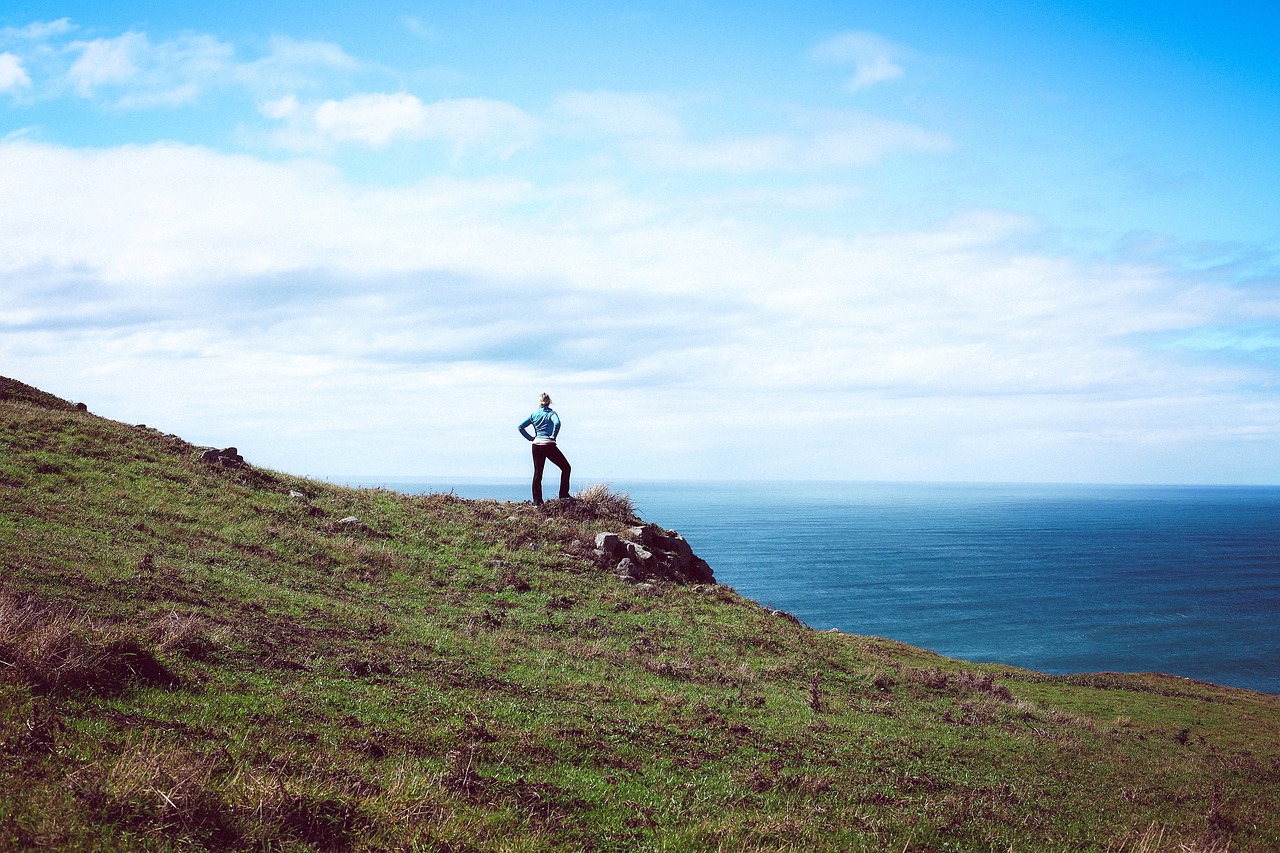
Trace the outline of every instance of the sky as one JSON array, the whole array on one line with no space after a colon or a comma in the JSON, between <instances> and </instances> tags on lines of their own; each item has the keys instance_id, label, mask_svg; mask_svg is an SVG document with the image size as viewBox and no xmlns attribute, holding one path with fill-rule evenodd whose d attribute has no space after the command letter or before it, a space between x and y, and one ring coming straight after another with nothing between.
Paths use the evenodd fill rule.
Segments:
<instances>
[{"instance_id":1,"label":"sky","mask_svg":"<svg viewBox=\"0 0 1280 853\"><path fill-rule=\"evenodd\" d=\"M1200 2L458 2L7 2L0 12L0 373L85 404L96 413L239 451L254 465L321 477L526 478L529 448L514 431L546 390L563 420L561 442L579 484L634 479L821 479L895 481L1280 484L1280 6L1274 3Z\"/></svg>"}]
</instances>

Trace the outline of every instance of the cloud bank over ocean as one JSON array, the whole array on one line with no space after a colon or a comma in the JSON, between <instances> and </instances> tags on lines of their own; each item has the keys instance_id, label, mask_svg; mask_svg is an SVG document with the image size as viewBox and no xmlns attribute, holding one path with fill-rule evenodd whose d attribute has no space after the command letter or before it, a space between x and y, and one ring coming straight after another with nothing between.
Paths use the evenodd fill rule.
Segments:
<instances>
[{"instance_id":1,"label":"cloud bank over ocean","mask_svg":"<svg viewBox=\"0 0 1280 853\"><path fill-rule=\"evenodd\" d=\"M305 473L522 476L525 449L513 429L541 389L557 398L577 469L590 479L714 477L1161 482L1276 482L1280 477L1280 269L1274 225L1232 224L1237 199L1257 197L1256 218L1276 212L1276 176L1250 170L1261 136L1236 138L1206 152L1197 138L1163 138L1169 128L1107 125L1111 101L1094 103L1073 88L1049 93L1056 67L1006 90L983 88L991 59L956 33L881 31L854 20L824 30L803 8L782 26L735 40L687 21L699 58L672 52L669 69L614 66L604 56L556 65L555 45L534 43L541 60L482 42L521 23L379 19L317 37L315 25L257 27L233 14L204 32L177 12L162 24L54 17L4 23L0 38L0 371L119 416L146 411L149 422L208 444L236 444L253 462ZM1259 94L1217 84L1227 130ZM1176 96L1118 79L1132 99ZM607 44L612 21L579 22ZM1060 133L1062 113L1095 122Z\"/></svg>"}]
</instances>

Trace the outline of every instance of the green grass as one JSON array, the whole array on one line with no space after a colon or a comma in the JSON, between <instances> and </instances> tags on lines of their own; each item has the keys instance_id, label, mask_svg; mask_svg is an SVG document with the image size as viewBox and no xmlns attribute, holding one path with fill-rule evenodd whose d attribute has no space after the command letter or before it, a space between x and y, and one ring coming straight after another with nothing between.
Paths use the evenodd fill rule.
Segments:
<instances>
[{"instance_id":1,"label":"green grass","mask_svg":"<svg viewBox=\"0 0 1280 853\"><path fill-rule=\"evenodd\" d=\"M213 468L198 462L199 450L175 437L102 419L12 380L0 381L0 849L213 850L1272 850L1280 848L1280 698L1162 676L1106 674L1063 677L952 660L888 640L812 631L720 586L625 582L592 556L595 534L634 523L626 497L600 491L568 509L341 488L270 471Z\"/></svg>"}]
</instances>

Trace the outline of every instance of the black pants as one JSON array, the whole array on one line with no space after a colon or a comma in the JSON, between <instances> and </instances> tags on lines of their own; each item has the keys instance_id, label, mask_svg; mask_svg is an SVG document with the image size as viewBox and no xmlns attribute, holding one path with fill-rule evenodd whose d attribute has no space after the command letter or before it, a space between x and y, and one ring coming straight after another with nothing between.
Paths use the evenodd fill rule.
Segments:
<instances>
[{"instance_id":1,"label":"black pants","mask_svg":"<svg viewBox=\"0 0 1280 853\"><path fill-rule=\"evenodd\" d=\"M559 468L561 473L559 493L558 497L562 499L569 498L571 466L563 454L555 444L536 444L532 444L533 465L532 495L534 504L539 505L543 502L542 487L542 479L545 463L548 459Z\"/></svg>"}]
</instances>

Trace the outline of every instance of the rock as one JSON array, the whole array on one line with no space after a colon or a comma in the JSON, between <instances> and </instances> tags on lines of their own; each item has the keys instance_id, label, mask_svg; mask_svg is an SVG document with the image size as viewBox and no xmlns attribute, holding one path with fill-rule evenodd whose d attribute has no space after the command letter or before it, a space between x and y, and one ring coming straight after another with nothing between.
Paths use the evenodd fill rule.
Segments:
<instances>
[{"instance_id":1,"label":"rock","mask_svg":"<svg viewBox=\"0 0 1280 853\"><path fill-rule=\"evenodd\" d=\"M704 560L695 556L686 571L687 576L691 582L713 585L717 583L714 578L714 574L710 565Z\"/></svg>"},{"instance_id":2,"label":"rock","mask_svg":"<svg viewBox=\"0 0 1280 853\"><path fill-rule=\"evenodd\" d=\"M204 448L200 458L201 462L228 468L246 468L247 464L234 446L220 450L215 448Z\"/></svg>"},{"instance_id":3,"label":"rock","mask_svg":"<svg viewBox=\"0 0 1280 853\"><path fill-rule=\"evenodd\" d=\"M681 559L688 560L692 560L695 556L691 547L685 539L677 533L669 532L668 535L661 537L653 544L660 549L671 551L679 555Z\"/></svg>"},{"instance_id":4,"label":"rock","mask_svg":"<svg viewBox=\"0 0 1280 853\"><path fill-rule=\"evenodd\" d=\"M626 552L631 559L643 566L648 565L653 559L653 553L635 542L625 542Z\"/></svg>"},{"instance_id":5,"label":"rock","mask_svg":"<svg viewBox=\"0 0 1280 853\"><path fill-rule=\"evenodd\" d=\"M683 584L716 585L710 565L695 555L689 543L677 533L648 524L627 528L623 535L607 532L598 534L595 541L596 547L591 553L602 567L616 563L615 572L631 581L646 580L664 580Z\"/></svg>"},{"instance_id":6,"label":"rock","mask_svg":"<svg viewBox=\"0 0 1280 853\"><path fill-rule=\"evenodd\" d=\"M82 402L75 404L76 410L82 412L87 412L88 408L86 404Z\"/></svg>"},{"instance_id":7,"label":"rock","mask_svg":"<svg viewBox=\"0 0 1280 853\"><path fill-rule=\"evenodd\" d=\"M295 490L291 490L289 493L289 497L295 499L305 499L306 497L304 494Z\"/></svg>"},{"instance_id":8,"label":"rock","mask_svg":"<svg viewBox=\"0 0 1280 853\"><path fill-rule=\"evenodd\" d=\"M655 537L655 531L651 525L641 525L643 526L632 527L628 529L631 539L638 542L642 545L647 546L652 545Z\"/></svg>"},{"instance_id":9,"label":"rock","mask_svg":"<svg viewBox=\"0 0 1280 853\"><path fill-rule=\"evenodd\" d=\"M608 557L612 558L619 555L623 551L622 541L617 534L609 532L602 532L596 536L595 543L595 547Z\"/></svg>"},{"instance_id":10,"label":"rock","mask_svg":"<svg viewBox=\"0 0 1280 853\"><path fill-rule=\"evenodd\" d=\"M338 520L324 525L321 529L327 533L348 536L369 536L383 539L384 535L376 530L356 516L347 516Z\"/></svg>"}]
</instances>

